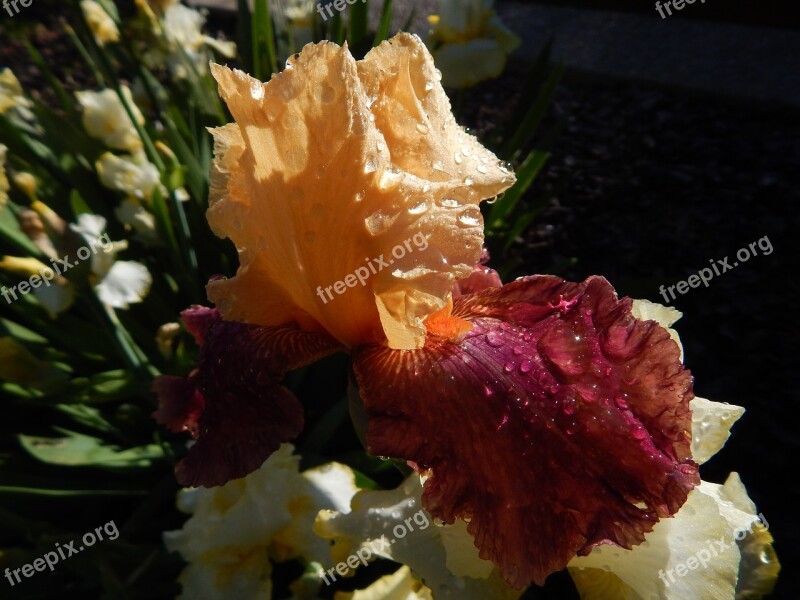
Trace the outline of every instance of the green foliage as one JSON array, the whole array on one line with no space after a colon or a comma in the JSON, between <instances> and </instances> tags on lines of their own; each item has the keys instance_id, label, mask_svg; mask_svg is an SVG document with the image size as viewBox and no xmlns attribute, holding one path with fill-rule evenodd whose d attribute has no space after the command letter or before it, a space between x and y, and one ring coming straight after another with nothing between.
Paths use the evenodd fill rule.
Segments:
<instances>
[{"instance_id":1,"label":"green foliage","mask_svg":"<svg viewBox=\"0 0 800 600\"><path fill-rule=\"evenodd\" d=\"M82 17L78 1L72 0L61 35L70 42L76 67L88 78L87 88L113 90L137 132L146 161L156 170L158 180L147 197L136 200L151 221L151 238L139 234L134 221L121 222L117 212L132 195L104 186L98 165L107 152L125 153L88 134L74 84L29 41L23 27L12 40L24 48L43 85L18 107L0 114L0 143L8 147L6 167L10 174L31 173L37 184L32 194L15 184L0 211L0 255L35 258L48 266L51 256L22 229L19 219L42 202L68 224L90 213L104 217L109 238L127 242L118 259L142 263L153 277L147 296L126 310L104 304L96 291L97 274L84 264L64 275L74 296L70 307L54 315L31 293L10 304L0 297L0 401L7 416L0 424L0 568L14 567L40 554L57 539L72 539L115 517L122 532L120 542L61 567L52 579L86 596L156 598L174 595L180 560L168 555L160 542L163 531L179 527L184 518L175 508L174 464L185 452L186 436L165 434L150 417L155 407L150 388L154 376L162 373L185 374L197 364L197 348L187 332L164 333L161 326L178 321L179 312L192 303L206 303L204 286L212 275L233 273L238 265L234 247L212 235L205 220L213 148L208 129L231 121L207 69L207 59L230 63L266 81L301 45L302 31L271 11L269 0L255 0L253 12L240 0L236 25L237 55L228 59L207 45L195 48L174 42L155 15L102 1L122 32L119 42L100 44ZM370 489L396 484L404 467L366 455L350 420L343 357L335 357L289 375L288 384L306 404L308 426L298 443L309 465L333 459L348 463L358 471L359 485ZM541 205L527 201L526 194L549 157L537 133L562 71L550 69L547 49L537 64L517 112L494 143L501 157L517 165L518 184L487 210L487 243L503 254L534 218ZM347 43L358 58L393 34L393 0L384 0L374 31L370 26L367 3L357 3L324 22L315 11L308 36ZM44 224L61 255L78 250L67 234L53 234ZM0 268L0 288L16 286L28 276ZM48 587L37 581L29 585L33 594Z\"/></svg>"}]
</instances>

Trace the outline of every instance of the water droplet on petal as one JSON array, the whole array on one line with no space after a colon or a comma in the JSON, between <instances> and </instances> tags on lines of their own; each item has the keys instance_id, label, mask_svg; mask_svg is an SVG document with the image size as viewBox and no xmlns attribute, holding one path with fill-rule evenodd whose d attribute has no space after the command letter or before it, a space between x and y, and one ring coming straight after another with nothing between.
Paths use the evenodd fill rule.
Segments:
<instances>
[{"instance_id":1,"label":"water droplet on petal","mask_svg":"<svg viewBox=\"0 0 800 600\"><path fill-rule=\"evenodd\" d=\"M484 165L480 164L476 167L476 169L477 171L482 174L486 174L488 171L486 167Z\"/></svg>"},{"instance_id":2,"label":"water droplet on petal","mask_svg":"<svg viewBox=\"0 0 800 600\"><path fill-rule=\"evenodd\" d=\"M519 368L520 372L524 374L530 372L532 368L532 364L529 360L524 360L520 363Z\"/></svg>"},{"instance_id":3,"label":"water droplet on petal","mask_svg":"<svg viewBox=\"0 0 800 600\"><path fill-rule=\"evenodd\" d=\"M629 408L629 404L627 403L622 395L616 395L614 399L615 404L621 409L626 410Z\"/></svg>"},{"instance_id":4,"label":"water droplet on petal","mask_svg":"<svg viewBox=\"0 0 800 600\"><path fill-rule=\"evenodd\" d=\"M491 332L486 335L486 340L489 345L496 348L502 346L504 342L503 342L502 338L496 332Z\"/></svg>"},{"instance_id":5,"label":"water droplet on petal","mask_svg":"<svg viewBox=\"0 0 800 600\"><path fill-rule=\"evenodd\" d=\"M254 79L255 80L251 80L251 94L252 98L256 100L260 100L264 98L264 90L263 83L259 81Z\"/></svg>"},{"instance_id":6,"label":"water droplet on petal","mask_svg":"<svg viewBox=\"0 0 800 600\"><path fill-rule=\"evenodd\" d=\"M514 370L515 366L512 362L507 362L504 366L504 370L509 373Z\"/></svg>"},{"instance_id":7,"label":"water droplet on petal","mask_svg":"<svg viewBox=\"0 0 800 600\"><path fill-rule=\"evenodd\" d=\"M444 208L454 208L459 206L458 200L447 198L443 198L436 201L438 205Z\"/></svg>"},{"instance_id":8,"label":"water droplet on petal","mask_svg":"<svg viewBox=\"0 0 800 600\"><path fill-rule=\"evenodd\" d=\"M420 134L425 135L429 132L429 128L426 124L422 123L418 123L416 126L416 129Z\"/></svg>"},{"instance_id":9,"label":"water droplet on petal","mask_svg":"<svg viewBox=\"0 0 800 600\"><path fill-rule=\"evenodd\" d=\"M398 214L389 214L381 210L379 210L366 217L365 224L370 234L374 236L382 234L392 226L398 217Z\"/></svg>"},{"instance_id":10,"label":"water droplet on petal","mask_svg":"<svg viewBox=\"0 0 800 600\"><path fill-rule=\"evenodd\" d=\"M412 215L419 215L423 214L428 211L430 205L426 202L421 202L408 209L408 213Z\"/></svg>"}]
</instances>

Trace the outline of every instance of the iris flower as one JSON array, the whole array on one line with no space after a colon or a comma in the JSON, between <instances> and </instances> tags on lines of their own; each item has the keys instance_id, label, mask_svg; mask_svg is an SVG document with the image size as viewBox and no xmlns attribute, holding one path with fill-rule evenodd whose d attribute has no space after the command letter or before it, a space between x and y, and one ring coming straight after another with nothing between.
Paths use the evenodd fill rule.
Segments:
<instances>
[{"instance_id":1,"label":"iris flower","mask_svg":"<svg viewBox=\"0 0 800 600\"><path fill-rule=\"evenodd\" d=\"M509 55L521 44L521 40L503 24L493 9L494 0L440 0L440 14L428 17L432 28L426 39L426 43L433 53L436 64L443 73L443 83L446 87L467 88L484 80L497 77L502 73Z\"/></svg>"},{"instance_id":2,"label":"iris flower","mask_svg":"<svg viewBox=\"0 0 800 600\"><path fill-rule=\"evenodd\" d=\"M599 545L637 546L661 519L675 515L700 480L691 452L693 380L669 331L651 318L634 316L632 299L618 298L609 282L597 276L576 284L551 276L530 276L502 285L494 272L479 264L484 239L479 203L506 190L515 180L491 152L456 124L429 52L416 35L400 34L355 61L347 49L328 42L308 46L267 84L216 64L211 69L235 122L214 130L215 148L208 220L216 235L232 239L241 262L236 277L211 280L207 294L217 308L190 307L182 320L201 347L199 366L186 378L162 377L154 385L162 403L156 417L175 431L189 430L197 439L176 470L182 485L217 486L257 469L281 444L296 437L303 427L303 406L280 381L285 372L337 351L349 351L367 421L366 442L370 454L404 459L425 477L422 504L433 517L446 524L464 520L482 559L496 563L500 576L514 587L543 583L546 577ZM424 251L403 243L419 234L428 241Z\"/></svg>"}]
</instances>

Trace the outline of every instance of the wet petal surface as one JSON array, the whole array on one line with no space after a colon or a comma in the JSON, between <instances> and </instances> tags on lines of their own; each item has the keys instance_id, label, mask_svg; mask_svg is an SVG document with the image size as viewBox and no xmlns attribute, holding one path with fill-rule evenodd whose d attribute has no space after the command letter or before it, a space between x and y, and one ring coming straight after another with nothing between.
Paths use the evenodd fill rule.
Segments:
<instances>
[{"instance_id":1,"label":"wet petal surface","mask_svg":"<svg viewBox=\"0 0 800 600\"><path fill-rule=\"evenodd\" d=\"M355 351L355 368L369 421L367 440L370 453L408 459L429 476L422 501L431 514L447 523L466 518L482 557L497 562L505 579L514 586L543 582L547 575L563 568L576 553L588 553L595 544L612 543L628 548L641 542L659 518L675 514L699 479L696 465L690 460L691 374L682 367L679 348L667 331L653 321L641 322L631 316L631 299L618 300L610 284L597 276L578 284L540 275L456 299L451 318L469 322L472 329L450 328L458 334L450 337L428 336L424 350L406 353L375 345Z\"/></svg>"},{"instance_id":2,"label":"wet petal surface","mask_svg":"<svg viewBox=\"0 0 800 600\"><path fill-rule=\"evenodd\" d=\"M216 486L246 475L256 469L283 443L296 437L303 427L303 408L295 396L278 383L286 370L301 366L339 349L337 342L325 334L306 332L291 324L278 327L262 327L223 320L217 310L194 306L183 314L187 328L201 345L200 365L187 379L160 377L154 382L154 390L159 397L160 408L153 416L174 431L184 429L191 431L197 440L176 468L177 481L186 486Z\"/></svg>"}]
</instances>

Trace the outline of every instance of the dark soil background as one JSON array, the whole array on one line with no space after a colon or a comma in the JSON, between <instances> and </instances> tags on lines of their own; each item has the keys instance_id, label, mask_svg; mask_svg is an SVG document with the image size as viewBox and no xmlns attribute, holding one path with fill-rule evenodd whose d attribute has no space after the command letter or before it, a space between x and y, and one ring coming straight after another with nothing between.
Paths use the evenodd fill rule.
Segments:
<instances>
[{"instance_id":1,"label":"dark soil background","mask_svg":"<svg viewBox=\"0 0 800 600\"><path fill-rule=\"evenodd\" d=\"M569 125L552 147L553 157L532 188L529 198L548 191L553 195L529 232L509 252L523 259L523 267L513 274L552 273L577 281L595 273L606 276L621 294L665 304L658 287L672 285L727 255L732 267L738 250L766 236L775 250L753 258L669 303L685 314L676 326L684 343L686 364L694 374L696 395L743 406L747 409L724 449L701 469L703 479L722 484L730 471L738 471L752 498L767 519L783 569L773 598L797 599L800 595L796 566L800 555L797 509L800 487L797 480L798 433L797 340L800 329L797 314L800 216L797 205L800 198L800 111L750 104L627 82L593 81L567 75L553 105L553 119L565 116ZM483 101L469 104L466 119L480 131L494 118L501 119L509 89L516 89L524 74L516 64L499 82L482 85ZM542 598L570 598L564 582L556 590Z\"/></svg>"}]
</instances>

